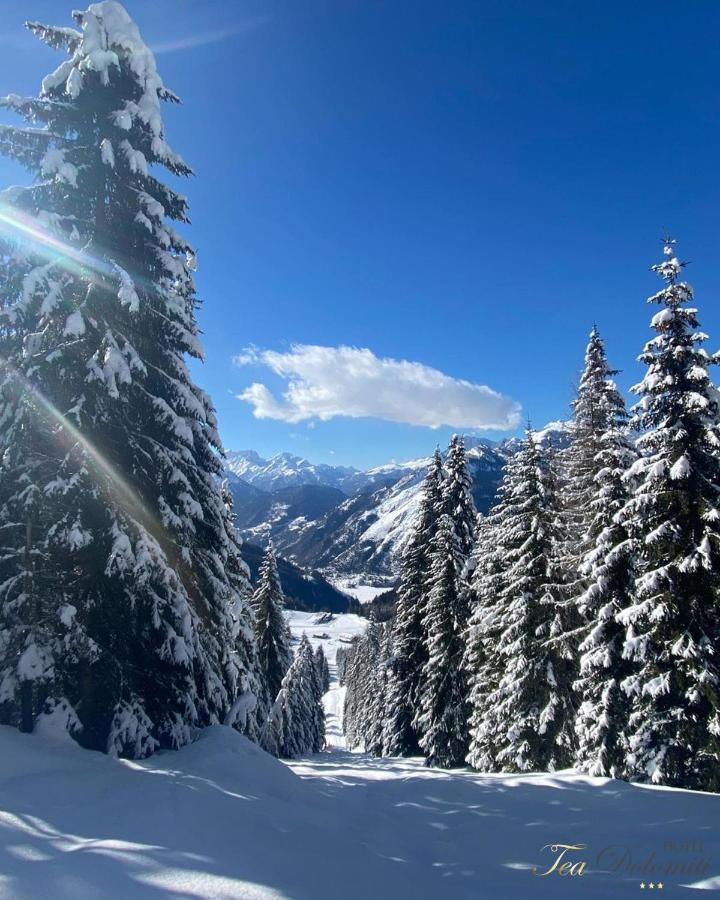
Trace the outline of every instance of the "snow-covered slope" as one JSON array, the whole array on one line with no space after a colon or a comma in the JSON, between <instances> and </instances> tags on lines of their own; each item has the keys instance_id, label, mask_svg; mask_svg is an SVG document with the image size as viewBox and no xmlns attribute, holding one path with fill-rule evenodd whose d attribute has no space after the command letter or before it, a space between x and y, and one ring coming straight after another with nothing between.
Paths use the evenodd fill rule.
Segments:
<instances>
[{"instance_id":1,"label":"snow-covered slope","mask_svg":"<svg viewBox=\"0 0 720 900\"><path fill-rule=\"evenodd\" d=\"M684 791L647 788L572 775L484 776L464 771L427 770L420 760L378 760L340 750L287 765L271 758L232 730L218 726L205 730L196 744L140 762L119 761L63 743L0 726L0 896L5 900L190 900L355 900L405 898L420 900L556 900L560 898L638 898L641 883L664 883L663 896L695 896L690 887L720 890L720 797ZM585 875L536 877L531 870L545 871L552 863L548 843L584 844L570 859L587 861ZM656 868L628 871L628 864ZM667 865L685 867L667 875Z\"/></svg>"}]
</instances>

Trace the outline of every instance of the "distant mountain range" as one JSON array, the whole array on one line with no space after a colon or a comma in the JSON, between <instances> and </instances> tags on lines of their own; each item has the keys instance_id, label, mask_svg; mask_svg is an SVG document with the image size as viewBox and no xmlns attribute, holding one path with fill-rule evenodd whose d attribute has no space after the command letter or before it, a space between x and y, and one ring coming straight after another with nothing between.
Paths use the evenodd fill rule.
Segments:
<instances>
[{"instance_id":1,"label":"distant mountain range","mask_svg":"<svg viewBox=\"0 0 720 900\"><path fill-rule=\"evenodd\" d=\"M421 496L421 486L430 463L431 457L384 465L364 471L350 467L315 464L289 453L280 453L266 460L251 450L228 453L227 474L234 497L238 528L246 540L262 546L272 539L280 554L300 567L320 571L332 581L360 575L391 584ZM478 511L485 512L493 505L505 462L518 448L520 441L515 438L497 442L466 435L465 439L473 485L473 492ZM561 447L568 443L568 425L564 422L553 422L534 433L542 446Z\"/></svg>"},{"instance_id":2,"label":"distant mountain range","mask_svg":"<svg viewBox=\"0 0 720 900\"><path fill-rule=\"evenodd\" d=\"M228 471L253 487L269 492L285 488L293 488L314 485L338 489L348 496L370 487L393 482L413 466L413 462L397 464L393 463L364 471L351 467L312 463L301 457L284 451L264 460L255 450L228 451L226 467ZM425 460L419 460L416 464L423 465Z\"/></svg>"}]
</instances>

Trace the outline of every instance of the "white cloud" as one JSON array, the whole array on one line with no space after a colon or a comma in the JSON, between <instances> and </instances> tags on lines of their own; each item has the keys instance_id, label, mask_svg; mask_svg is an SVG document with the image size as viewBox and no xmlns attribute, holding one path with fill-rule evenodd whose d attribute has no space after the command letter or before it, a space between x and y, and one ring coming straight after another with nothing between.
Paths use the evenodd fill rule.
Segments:
<instances>
[{"instance_id":1,"label":"white cloud","mask_svg":"<svg viewBox=\"0 0 720 900\"><path fill-rule=\"evenodd\" d=\"M243 33L253 30L267 21L267 16L258 16L223 28L205 31L178 38L174 40L153 44L151 48L154 54L160 54L195 48L222 41Z\"/></svg>"},{"instance_id":2,"label":"white cloud","mask_svg":"<svg viewBox=\"0 0 720 900\"><path fill-rule=\"evenodd\" d=\"M248 347L233 360L238 366L263 365L287 381L287 387L279 399L263 383L253 383L237 397L252 405L255 417L296 423L310 419L328 420L337 417L372 417L397 422L434 428L444 425L464 429L508 429L516 427L520 419L520 407L518 403L484 385L454 378L421 363L377 357L371 350L346 346L334 347L297 344L287 353Z\"/></svg>"}]
</instances>

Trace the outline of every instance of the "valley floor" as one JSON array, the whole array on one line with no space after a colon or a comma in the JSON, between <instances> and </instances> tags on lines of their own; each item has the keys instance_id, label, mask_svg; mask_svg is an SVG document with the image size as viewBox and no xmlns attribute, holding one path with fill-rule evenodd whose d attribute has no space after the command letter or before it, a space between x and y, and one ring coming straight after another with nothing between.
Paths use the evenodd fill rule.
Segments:
<instances>
[{"instance_id":1,"label":"valley floor","mask_svg":"<svg viewBox=\"0 0 720 900\"><path fill-rule=\"evenodd\" d=\"M70 900L192 898L327 900L509 900L568 897L638 897L642 882L681 896L695 889L720 890L720 796L644 787L568 774L487 777L466 771L446 772L424 768L421 760L378 760L344 749L340 725L342 690L335 683L326 698L330 751L290 764L278 762L230 729L207 728L194 745L135 763L81 750L68 738L45 734L28 736L0 726L0 898ZM334 663L334 649L365 626L357 617L339 617L321 626L307 614L290 613L292 631L323 643ZM587 862L584 875L534 875L551 867L554 856L547 844L586 845L566 854L572 863Z\"/></svg>"}]
</instances>

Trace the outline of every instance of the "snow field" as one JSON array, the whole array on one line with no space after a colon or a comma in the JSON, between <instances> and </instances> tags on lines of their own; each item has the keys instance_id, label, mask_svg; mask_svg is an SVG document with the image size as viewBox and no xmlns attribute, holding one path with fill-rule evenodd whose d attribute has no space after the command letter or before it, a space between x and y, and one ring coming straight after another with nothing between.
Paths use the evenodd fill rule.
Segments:
<instances>
[{"instance_id":1,"label":"snow field","mask_svg":"<svg viewBox=\"0 0 720 900\"><path fill-rule=\"evenodd\" d=\"M378 760L340 750L284 765L232 730L217 726L206 729L195 744L136 762L113 759L43 735L28 735L0 726L0 899L5 900L99 900L203 898L210 900L406 900L498 900L638 897L640 874L602 872L595 861L605 847L619 848L605 869L626 846L640 862L654 851L659 861L705 857L710 869L701 874L663 879L672 896L694 896L689 887L720 890L720 797L684 791L643 787L574 775L484 776L469 772L426 769L420 760ZM551 856L540 848L551 842L587 844L576 856L589 861L583 877L534 876L532 866L550 866ZM696 850L665 850L669 841L696 843Z\"/></svg>"}]
</instances>

